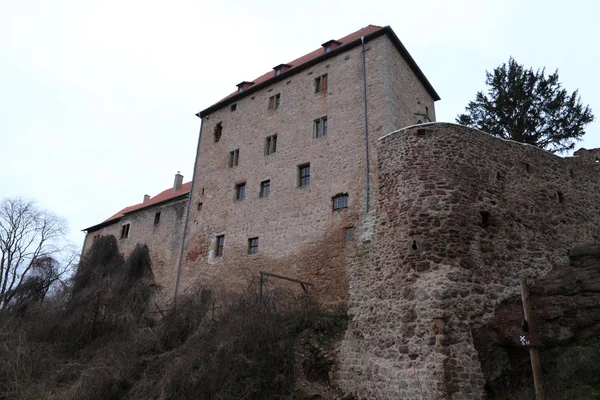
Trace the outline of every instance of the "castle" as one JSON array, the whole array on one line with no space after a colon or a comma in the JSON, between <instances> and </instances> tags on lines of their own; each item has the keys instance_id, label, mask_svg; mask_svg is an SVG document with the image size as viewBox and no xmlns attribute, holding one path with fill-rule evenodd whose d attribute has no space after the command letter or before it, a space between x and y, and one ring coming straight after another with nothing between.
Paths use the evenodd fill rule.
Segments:
<instances>
[{"instance_id":1,"label":"castle","mask_svg":"<svg viewBox=\"0 0 600 400\"><path fill-rule=\"evenodd\" d=\"M202 121L193 181L179 189L177 175L174 187L143 203L126 208L102 223L86 229L85 252L98 235L115 234L125 254L138 243L149 243L157 281L163 288L163 297L169 299L197 280L234 286L247 280L247 270L256 273L260 270L316 283L313 292L323 302L330 305L346 305L348 293L346 274L347 253L360 240L368 240L372 229L371 219L374 214L373 194L377 191L377 139L402 127L436 120L434 102L440 98L391 28L370 25L340 39L327 41L318 49L295 60L275 66L271 71L251 81L240 82L235 92L197 114ZM182 212L186 199L189 193L189 208Z\"/></svg>"},{"instance_id":2,"label":"castle","mask_svg":"<svg viewBox=\"0 0 600 400\"><path fill-rule=\"evenodd\" d=\"M537 279L568 263L568 251L575 245L600 240L599 150L580 150L571 158L562 158L531 146L503 140L464 126L435 122L434 103L439 97L390 27L369 26L345 37L324 43L321 48L287 64L282 64L255 80L240 83L236 92L197 114L202 120L193 181L187 186L175 187L154 198L87 230L86 250L95 235L116 233L125 252L136 242L150 242L156 277L172 298L195 282L234 287L245 282L247 275L265 271L313 283L313 293L326 305L346 305L351 319L340 349L338 381L342 388L366 398L423 398L484 399L484 376L472 332L493 316L495 306L518 294L519 278Z\"/></svg>"}]
</instances>

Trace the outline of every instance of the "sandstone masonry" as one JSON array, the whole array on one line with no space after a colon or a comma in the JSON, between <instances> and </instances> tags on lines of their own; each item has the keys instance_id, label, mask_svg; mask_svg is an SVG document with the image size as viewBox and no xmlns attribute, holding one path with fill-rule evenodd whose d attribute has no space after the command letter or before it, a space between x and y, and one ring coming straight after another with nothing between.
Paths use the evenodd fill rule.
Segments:
<instances>
[{"instance_id":1,"label":"sandstone masonry","mask_svg":"<svg viewBox=\"0 0 600 400\"><path fill-rule=\"evenodd\" d=\"M341 349L340 383L348 390L368 398L423 398L484 399L484 378L471 333L493 317L495 308L501 301L518 294L520 276L538 280L554 269L569 267L568 251L573 247L600 240L600 164L595 159L596 150L577 152L584 157L561 158L535 147L499 139L485 133L453 124L435 123L410 127L381 138L378 143L379 187L374 237L371 243L364 243L348 267L350 324Z\"/></svg>"}]
</instances>

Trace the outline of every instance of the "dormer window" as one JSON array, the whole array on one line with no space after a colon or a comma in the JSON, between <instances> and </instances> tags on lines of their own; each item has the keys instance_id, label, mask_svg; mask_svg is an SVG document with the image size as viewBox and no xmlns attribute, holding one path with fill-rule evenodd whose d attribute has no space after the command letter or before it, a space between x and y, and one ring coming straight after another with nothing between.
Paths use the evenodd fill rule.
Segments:
<instances>
[{"instance_id":1,"label":"dormer window","mask_svg":"<svg viewBox=\"0 0 600 400\"><path fill-rule=\"evenodd\" d=\"M323 43L322 46L325 50L325 53L329 53L330 52L334 49L340 46L343 43L334 40L330 40L330 41Z\"/></svg>"},{"instance_id":2,"label":"dormer window","mask_svg":"<svg viewBox=\"0 0 600 400\"><path fill-rule=\"evenodd\" d=\"M251 87L254 83L255 82L252 82L244 81L237 85L238 89L238 93L241 93Z\"/></svg>"},{"instance_id":3,"label":"dormer window","mask_svg":"<svg viewBox=\"0 0 600 400\"><path fill-rule=\"evenodd\" d=\"M274 70L275 76L278 76L285 72L291 68L291 65L287 64L281 64L273 68Z\"/></svg>"}]
</instances>

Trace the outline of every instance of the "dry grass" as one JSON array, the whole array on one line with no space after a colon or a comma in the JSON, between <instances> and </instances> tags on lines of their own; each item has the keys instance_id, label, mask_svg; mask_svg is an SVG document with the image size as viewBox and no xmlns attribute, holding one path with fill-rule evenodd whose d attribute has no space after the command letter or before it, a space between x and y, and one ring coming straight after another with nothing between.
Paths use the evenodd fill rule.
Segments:
<instances>
[{"instance_id":1,"label":"dry grass","mask_svg":"<svg viewBox=\"0 0 600 400\"><path fill-rule=\"evenodd\" d=\"M154 289L147 247L139 247L126 261L120 257L113 237L101 237L81 264L75 279L71 296L66 303L50 301L28 309L26 314L1 316L0 324L0 399L293 399L295 383L294 343L299 334L312 324L323 324L327 314L319 313L306 297L299 298L287 293L267 291L260 297L255 284L237 296L214 296L201 288L178 299L177 310L168 312L160 321L147 317L148 301Z\"/></svg>"}]
</instances>

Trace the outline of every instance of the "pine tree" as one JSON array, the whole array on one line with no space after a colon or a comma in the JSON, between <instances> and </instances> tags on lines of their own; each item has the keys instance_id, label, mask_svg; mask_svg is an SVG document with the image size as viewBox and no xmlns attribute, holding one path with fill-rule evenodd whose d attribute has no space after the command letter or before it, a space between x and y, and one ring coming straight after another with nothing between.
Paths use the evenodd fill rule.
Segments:
<instances>
[{"instance_id":1,"label":"pine tree","mask_svg":"<svg viewBox=\"0 0 600 400\"><path fill-rule=\"evenodd\" d=\"M486 72L487 94L478 91L475 101L471 101L466 108L466 113L457 116L455 122L479 129L499 137L537 146L554 153L560 153L572 150L585 133L584 127L595 119L590 108L582 105L577 90L569 95L558 80L558 70L546 78L544 69L535 71L526 69L511 57L508 64L503 64L495 69L493 73Z\"/></svg>"}]
</instances>

